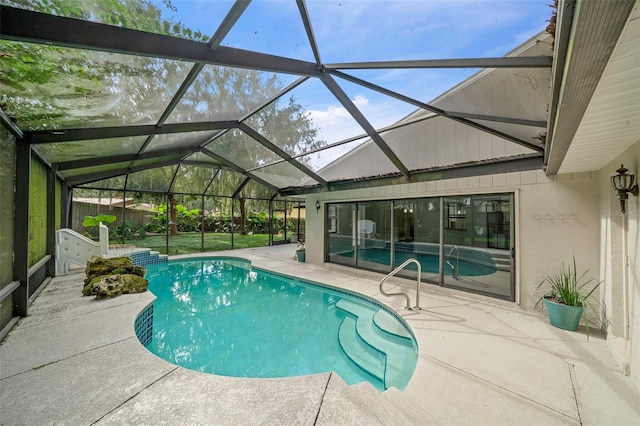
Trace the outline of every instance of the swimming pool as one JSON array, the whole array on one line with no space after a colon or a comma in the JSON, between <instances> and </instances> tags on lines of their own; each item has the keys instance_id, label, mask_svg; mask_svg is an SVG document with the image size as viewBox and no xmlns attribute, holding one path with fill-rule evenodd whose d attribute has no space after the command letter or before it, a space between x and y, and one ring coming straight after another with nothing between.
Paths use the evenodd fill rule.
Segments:
<instances>
[{"instance_id":1,"label":"swimming pool","mask_svg":"<svg viewBox=\"0 0 640 426\"><path fill-rule=\"evenodd\" d=\"M157 298L153 306L153 329L151 341L146 345L151 352L168 361L189 369L226 376L266 378L295 376L335 371L350 385L367 380L380 390L393 386L403 390L408 383L417 364L417 345L410 331L393 312L376 302L348 292L251 267L248 260L226 257L174 260L164 265L150 265L147 270L149 289Z\"/></svg>"}]
</instances>

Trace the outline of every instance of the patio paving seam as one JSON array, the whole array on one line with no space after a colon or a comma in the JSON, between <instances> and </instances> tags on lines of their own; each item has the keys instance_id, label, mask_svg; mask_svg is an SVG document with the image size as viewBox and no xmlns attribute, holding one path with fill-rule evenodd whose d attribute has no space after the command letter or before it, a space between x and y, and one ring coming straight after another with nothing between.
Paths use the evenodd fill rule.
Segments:
<instances>
[{"instance_id":1,"label":"patio paving seam","mask_svg":"<svg viewBox=\"0 0 640 426\"><path fill-rule=\"evenodd\" d=\"M316 415L314 419L313 424L316 425L319 419L320 414L323 408L324 403L326 394L333 374L335 374L331 371L329 375L328 375L324 390L320 396L320 399L317 411L316 410Z\"/></svg>"},{"instance_id":2,"label":"patio paving seam","mask_svg":"<svg viewBox=\"0 0 640 426\"><path fill-rule=\"evenodd\" d=\"M176 366L165 374L159 377L155 380L151 382L140 390L123 401L120 404L113 408L91 423L92 426L98 423L109 415L122 407L130 401L134 399L144 391L150 388L157 383L161 381L182 367Z\"/></svg>"},{"instance_id":3,"label":"patio paving seam","mask_svg":"<svg viewBox=\"0 0 640 426\"><path fill-rule=\"evenodd\" d=\"M489 380L448 363L430 355L422 354L420 356L427 358L463 374L474 378L488 384L493 387L497 388L509 394L530 402L535 404L555 413L559 414L572 420L577 421L581 424L583 424L580 417L580 412L578 409L578 419L559 410L544 404L531 398L509 389L499 384L493 382ZM571 377L571 381L574 392L574 400L578 406L575 390L574 381L574 377ZM568 362L567 365L571 365Z\"/></svg>"},{"instance_id":4,"label":"patio paving seam","mask_svg":"<svg viewBox=\"0 0 640 426\"><path fill-rule=\"evenodd\" d=\"M508 339L527 340L531 340L531 338L527 336L521 336L505 334L494 333L490 333L479 331L450 330L450 329L439 328L431 327L420 327L412 326L415 330L443 332L455 334L476 335L505 338ZM560 355L554 353L554 355Z\"/></svg>"},{"instance_id":5,"label":"patio paving seam","mask_svg":"<svg viewBox=\"0 0 640 426\"><path fill-rule=\"evenodd\" d=\"M9 379L41 369L54 364L72 359L76 357L117 344L128 340L137 339L136 337L129 337L115 341L105 344L94 347L80 352L75 353L72 355L42 364L17 373L12 374L8 376L0 378L0 382Z\"/></svg>"},{"instance_id":6,"label":"patio paving seam","mask_svg":"<svg viewBox=\"0 0 640 426\"><path fill-rule=\"evenodd\" d=\"M583 413L580 395L580 389L575 370L575 364L569 362L565 360L567 364L569 372L569 376L573 392L573 394L576 406L576 410L580 424L581 425L585 424L589 424L589 422L583 422Z\"/></svg>"},{"instance_id":7,"label":"patio paving seam","mask_svg":"<svg viewBox=\"0 0 640 426\"><path fill-rule=\"evenodd\" d=\"M92 310L88 310L85 312L78 312L67 317L53 318L48 319L47 322L33 323L28 319L34 315L51 315L51 312L35 312L26 317L20 319L16 325L21 327L13 329L17 332L44 326L49 326L54 323L59 322L67 322L70 320L90 315L94 315L96 313L113 309L132 304L140 303L139 300L132 300L130 301L125 301L121 303L111 303L107 306ZM115 299L106 299L97 303L106 303L111 302ZM72 309L78 309L77 307Z\"/></svg>"}]
</instances>

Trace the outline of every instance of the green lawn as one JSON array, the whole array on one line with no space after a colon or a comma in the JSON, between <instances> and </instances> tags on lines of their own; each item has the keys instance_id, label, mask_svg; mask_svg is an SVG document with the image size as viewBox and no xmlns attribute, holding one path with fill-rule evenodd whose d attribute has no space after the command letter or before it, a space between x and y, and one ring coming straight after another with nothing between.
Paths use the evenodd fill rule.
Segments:
<instances>
[{"instance_id":1,"label":"green lawn","mask_svg":"<svg viewBox=\"0 0 640 426\"><path fill-rule=\"evenodd\" d=\"M232 248L230 233L206 233L204 237L204 251L217 251L243 248L267 246L269 242L269 234L264 234L242 235L234 234L234 244ZM201 252L201 233L180 233L179 235L169 235L169 255L195 253ZM162 254L166 254L166 235L159 235L157 236L148 236L143 239L132 240L128 240L126 244L133 244L139 247L149 248Z\"/></svg>"}]
</instances>

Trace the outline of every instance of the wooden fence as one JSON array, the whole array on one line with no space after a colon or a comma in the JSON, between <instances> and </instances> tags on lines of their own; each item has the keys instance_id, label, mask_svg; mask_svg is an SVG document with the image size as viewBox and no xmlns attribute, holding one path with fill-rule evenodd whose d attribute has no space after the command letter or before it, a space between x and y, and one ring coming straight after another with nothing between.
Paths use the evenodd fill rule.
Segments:
<instances>
[{"instance_id":1,"label":"wooden fence","mask_svg":"<svg viewBox=\"0 0 640 426\"><path fill-rule=\"evenodd\" d=\"M72 210L72 229L77 232L81 233L86 231L82 224L85 216L96 216L102 214L114 215L117 219L113 223L108 225L111 230L122 225L122 207L109 206L96 204L81 203L73 201ZM154 216L156 213L140 210L134 210L127 207L125 220L132 223L134 227L142 227L149 221L149 217Z\"/></svg>"}]
</instances>

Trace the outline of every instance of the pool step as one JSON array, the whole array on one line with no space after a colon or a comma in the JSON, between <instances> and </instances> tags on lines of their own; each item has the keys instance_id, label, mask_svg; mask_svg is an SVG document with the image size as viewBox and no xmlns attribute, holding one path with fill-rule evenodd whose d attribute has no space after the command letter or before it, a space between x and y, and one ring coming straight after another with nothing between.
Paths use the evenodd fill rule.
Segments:
<instances>
[{"instance_id":1,"label":"pool step","mask_svg":"<svg viewBox=\"0 0 640 426\"><path fill-rule=\"evenodd\" d=\"M167 263L168 259L168 255L160 254L159 252L148 249L143 249L129 255L135 265L142 266L146 267L146 266L154 264L162 264Z\"/></svg>"},{"instance_id":2,"label":"pool step","mask_svg":"<svg viewBox=\"0 0 640 426\"><path fill-rule=\"evenodd\" d=\"M338 337L340 345L343 351L349 359L380 382L384 383L385 379L385 359L386 355L382 352L366 344L358 335L356 331L356 320L351 317L345 317L339 328L339 333Z\"/></svg>"},{"instance_id":3,"label":"pool step","mask_svg":"<svg viewBox=\"0 0 640 426\"><path fill-rule=\"evenodd\" d=\"M413 347L410 333L390 314L382 309L375 311L370 308L360 304L341 299L336 305L339 309L350 314L343 321L340 327L338 339L341 347L347 356L358 366L382 382L385 388L393 386L402 386L402 371L408 363L415 362L415 351Z\"/></svg>"},{"instance_id":4,"label":"pool step","mask_svg":"<svg viewBox=\"0 0 640 426\"><path fill-rule=\"evenodd\" d=\"M497 270L502 271L510 272L511 268L511 258L509 252L502 253L492 252L492 257L496 265Z\"/></svg>"},{"instance_id":5,"label":"pool step","mask_svg":"<svg viewBox=\"0 0 640 426\"><path fill-rule=\"evenodd\" d=\"M374 324L383 331L392 335L400 337L407 339L411 339L412 337L408 330L400 324L398 322L393 316L381 308L373 317Z\"/></svg>"}]
</instances>

